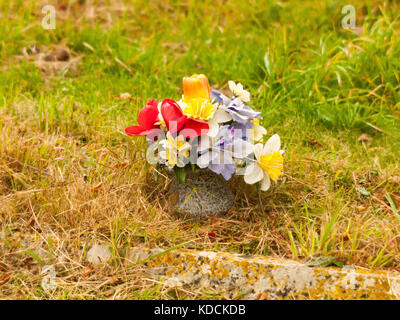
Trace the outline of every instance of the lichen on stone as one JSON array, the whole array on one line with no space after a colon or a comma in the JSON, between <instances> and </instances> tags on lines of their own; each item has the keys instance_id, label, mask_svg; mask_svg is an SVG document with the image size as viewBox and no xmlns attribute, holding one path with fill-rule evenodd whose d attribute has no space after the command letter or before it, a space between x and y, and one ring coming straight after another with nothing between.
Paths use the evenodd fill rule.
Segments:
<instances>
[{"instance_id":1,"label":"lichen on stone","mask_svg":"<svg viewBox=\"0 0 400 320\"><path fill-rule=\"evenodd\" d=\"M148 269L157 268L166 279L164 285L173 286L197 286L217 288L226 292L231 298L244 292L243 299L255 299L261 292L271 299L398 299L400 284L400 274L392 274L382 271L374 271L355 269L344 269L332 267L322 268L313 268L294 261L267 257L242 257L238 255L219 252L211 252L180 249L172 252L167 252L147 262Z\"/></svg>"}]
</instances>

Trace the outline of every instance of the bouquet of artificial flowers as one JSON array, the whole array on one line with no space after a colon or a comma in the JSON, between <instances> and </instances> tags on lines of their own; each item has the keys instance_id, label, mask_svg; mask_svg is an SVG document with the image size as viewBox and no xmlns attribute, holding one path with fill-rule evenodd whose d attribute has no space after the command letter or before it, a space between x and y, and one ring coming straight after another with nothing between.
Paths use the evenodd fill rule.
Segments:
<instances>
[{"instance_id":1,"label":"bouquet of artificial flowers","mask_svg":"<svg viewBox=\"0 0 400 320\"><path fill-rule=\"evenodd\" d=\"M229 180L233 174L244 175L245 182L249 184L260 183L261 190L265 191L269 189L271 181L276 181L283 172L283 152L280 148L280 138L276 133L263 145L262 141L268 131L258 123L261 118L260 113L255 111L246 104L250 101L250 93L243 89L243 85L229 80L230 98L215 89L211 90L206 76L202 74L183 78L183 95L181 100L177 101L166 99L159 103L155 100L151 100L139 113L137 126L132 126L125 129L126 133L131 136L146 136L149 146L146 155L147 161L153 165L163 165L175 171L179 181L185 181L185 167L191 164L192 168L207 168Z\"/></svg>"}]
</instances>

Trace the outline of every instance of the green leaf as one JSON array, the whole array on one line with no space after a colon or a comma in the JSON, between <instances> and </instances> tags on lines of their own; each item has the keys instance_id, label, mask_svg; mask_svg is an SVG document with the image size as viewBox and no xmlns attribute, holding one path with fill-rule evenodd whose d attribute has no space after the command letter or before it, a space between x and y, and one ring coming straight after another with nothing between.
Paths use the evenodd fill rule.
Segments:
<instances>
[{"instance_id":1,"label":"green leaf","mask_svg":"<svg viewBox=\"0 0 400 320\"><path fill-rule=\"evenodd\" d=\"M22 253L25 253L30 256L35 260L42 266L46 265L45 264L45 263L39 256L39 255L34 252L30 250L26 250L26 251Z\"/></svg>"},{"instance_id":2,"label":"green leaf","mask_svg":"<svg viewBox=\"0 0 400 320\"><path fill-rule=\"evenodd\" d=\"M386 193L385 196L388 201L389 202L393 212L398 221L400 222L400 216L395 203L390 194L388 193Z\"/></svg>"},{"instance_id":3,"label":"green leaf","mask_svg":"<svg viewBox=\"0 0 400 320\"><path fill-rule=\"evenodd\" d=\"M186 176L186 172L185 168L174 167L176 168L174 168L175 174L179 184L181 184L185 182Z\"/></svg>"},{"instance_id":4,"label":"green leaf","mask_svg":"<svg viewBox=\"0 0 400 320\"><path fill-rule=\"evenodd\" d=\"M365 196L369 196L370 194L370 192L364 188L359 186L357 186L356 189L358 192Z\"/></svg>"},{"instance_id":5,"label":"green leaf","mask_svg":"<svg viewBox=\"0 0 400 320\"><path fill-rule=\"evenodd\" d=\"M267 51L264 56L264 63L267 71L269 75L271 74L270 63L269 57L269 53Z\"/></svg>"}]
</instances>

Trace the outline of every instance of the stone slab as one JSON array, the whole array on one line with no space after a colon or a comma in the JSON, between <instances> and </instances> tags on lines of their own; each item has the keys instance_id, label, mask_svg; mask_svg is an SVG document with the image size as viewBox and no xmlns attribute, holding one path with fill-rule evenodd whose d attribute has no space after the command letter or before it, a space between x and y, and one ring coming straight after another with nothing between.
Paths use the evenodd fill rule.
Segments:
<instances>
[{"instance_id":1,"label":"stone slab","mask_svg":"<svg viewBox=\"0 0 400 320\"><path fill-rule=\"evenodd\" d=\"M229 298L254 299L261 296L265 299L337 299L350 300L354 299L367 300L371 299L375 300L400 299L400 274L383 271L375 271L358 268L353 269L328 267L324 268L310 267L295 261L262 256L250 256L220 252L214 252L179 249L170 251L159 249L132 248L128 253L127 257L130 264L141 264L147 267L150 275L158 279L163 278L163 283L167 286L175 287L184 286L212 288L220 292L225 292Z\"/></svg>"}]
</instances>

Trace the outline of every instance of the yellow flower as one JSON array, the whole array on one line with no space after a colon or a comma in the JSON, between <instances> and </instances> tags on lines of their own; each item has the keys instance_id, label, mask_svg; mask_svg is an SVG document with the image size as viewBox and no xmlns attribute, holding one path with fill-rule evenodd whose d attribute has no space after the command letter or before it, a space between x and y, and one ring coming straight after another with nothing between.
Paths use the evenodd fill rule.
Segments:
<instances>
[{"instance_id":1,"label":"yellow flower","mask_svg":"<svg viewBox=\"0 0 400 320\"><path fill-rule=\"evenodd\" d=\"M185 99L202 98L208 100L210 100L210 88L209 83L207 77L203 74L196 74L189 77L184 77L183 80L183 87L184 97Z\"/></svg>"},{"instance_id":2,"label":"yellow flower","mask_svg":"<svg viewBox=\"0 0 400 320\"><path fill-rule=\"evenodd\" d=\"M264 146L261 143L254 146L254 152L256 161L247 166L245 172L244 178L246 183L251 184L258 182L260 182L261 191L265 191L269 189L271 184L271 180L274 181L278 179L281 175L283 170L283 161L282 152L284 152L280 150L280 140L279 136L275 134L268 140Z\"/></svg>"},{"instance_id":3,"label":"yellow flower","mask_svg":"<svg viewBox=\"0 0 400 320\"><path fill-rule=\"evenodd\" d=\"M276 151L271 154L267 155L262 155L257 163L262 169L268 173L270 178L273 180L277 180L280 176L282 174L283 168L283 158L280 152Z\"/></svg>"},{"instance_id":4,"label":"yellow flower","mask_svg":"<svg viewBox=\"0 0 400 320\"><path fill-rule=\"evenodd\" d=\"M214 107L209 100L202 98L193 98L189 99L185 98L182 101L184 106L183 110L184 114L191 118L195 119L204 120L206 121L211 119L213 116L215 112L215 108Z\"/></svg>"},{"instance_id":5,"label":"yellow flower","mask_svg":"<svg viewBox=\"0 0 400 320\"><path fill-rule=\"evenodd\" d=\"M196 74L189 77L183 77L183 92L184 90L183 99L179 103L185 115L191 118L205 121L210 120L213 116L215 112L215 107L211 104L210 93L210 88L207 77L203 74Z\"/></svg>"},{"instance_id":6,"label":"yellow flower","mask_svg":"<svg viewBox=\"0 0 400 320\"><path fill-rule=\"evenodd\" d=\"M183 136L179 136L175 138L168 132L165 140L163 140L159 143L165 148L160 153L160 158L166 161L167 166L172 167L176 166L180 167L184 167L186 165L186 161L190 154L190 145Z\"/></svg>"}]
</instances>

